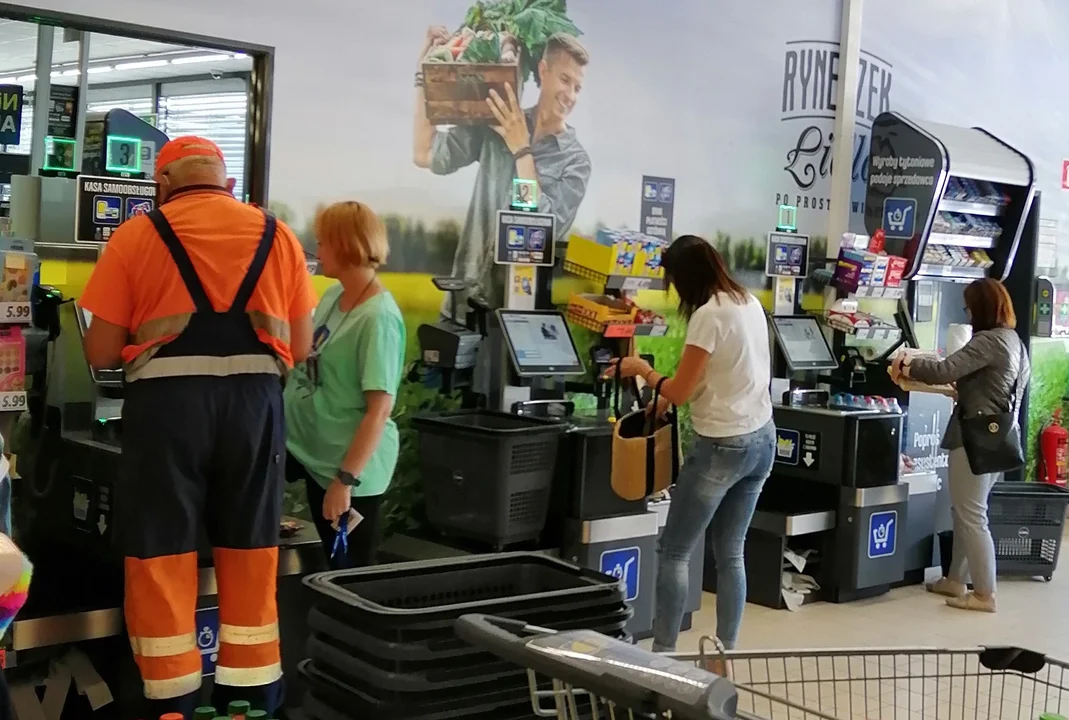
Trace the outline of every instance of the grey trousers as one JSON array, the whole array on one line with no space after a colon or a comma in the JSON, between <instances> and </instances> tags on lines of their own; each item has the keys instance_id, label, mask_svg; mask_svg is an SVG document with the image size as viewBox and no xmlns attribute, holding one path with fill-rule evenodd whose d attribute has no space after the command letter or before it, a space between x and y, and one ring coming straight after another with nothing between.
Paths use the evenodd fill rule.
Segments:
<instances>
[{"instance_id":1,"label":"grey trousers","mask_svg":"<svg viewBox=\"0 0 1069 720\"><path fill-rule=\"evenodd\" d=\"M950 450L949 465L949 487L954 536L952 558L948 579L958 583L967 584L971 581L974 591L984 596L994 594L996 587L995 550L988 522L988 497L1000 474L995 473L976 476L972 473L964 449Z\"/></svg>"}]
</instances>

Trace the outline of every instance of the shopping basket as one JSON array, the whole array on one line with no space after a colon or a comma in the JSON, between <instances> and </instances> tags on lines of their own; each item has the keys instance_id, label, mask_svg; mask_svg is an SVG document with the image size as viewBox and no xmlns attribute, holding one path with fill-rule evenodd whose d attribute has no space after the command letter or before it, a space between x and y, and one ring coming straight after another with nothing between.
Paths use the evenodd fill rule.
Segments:
<instances>
[{"instance_id":1,"label":"shopping basket","mask_svg":"<svg viewBox=\"0 0 1069 720\"><path fill-rule=\"evenodd\" d=\"M1069 664L1017 647L987 647L951 649L921 647L752 651L724 651L713 638L701 638L698 653L661 656L632 648L622 660L611 641L598 640L590 647L573 632L556 633L554 643L541 640L553 632L484 616L463 616L457 623L457 633L468 641L527 667L534 716L567 719L585 718L700 718L737 717L746 720L930 720L1040 720L1069 714ZM671 694L686 686L700 702L681 702ZM698 675L683 673L683 667L699 671Z\"/></svg>"}]
</instances>

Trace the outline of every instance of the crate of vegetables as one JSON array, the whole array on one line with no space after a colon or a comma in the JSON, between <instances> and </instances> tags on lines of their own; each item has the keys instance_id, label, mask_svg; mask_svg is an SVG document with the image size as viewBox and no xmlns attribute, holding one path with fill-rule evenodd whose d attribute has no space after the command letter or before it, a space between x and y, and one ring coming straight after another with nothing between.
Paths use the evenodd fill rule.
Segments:
<instances>
[{"instance_id":1,"label":"crate of vegetables","mask_svg":"<svg viewBox=\"0 0 1069 720\"><path fill-rule=\"evenodd\" d=\"M520 87L521 73L515 41L511 36L483 31L476 32L465 27L445 44L431 49L425 58L422 68L427 118L434 125L461 125L484 124L495 122L494 116L486 103L490 90L496 91L501 98L507 98L506 83L515 89ZM498 62L478 62L477 58L494 58Z\"/></svg>"},{"instance_id":2,"label":"crate of vegetables","mask_svg":"<svg viewBox=\"0 0 1069 720\"><path fill-rule=\"evenodd\" d=\"M478 125L493 124L497 122L486 101L493 89L502 99L507 97L506 84L510 85L519 98L527 78L534 74L537 82L537 67L550 37L558 32L578 36L579 31L566 15L566 0L479 0L469 10L461 28L445 42L431 47L421 62L427 119L434 125Z\"/></svg>"}]
</instances>

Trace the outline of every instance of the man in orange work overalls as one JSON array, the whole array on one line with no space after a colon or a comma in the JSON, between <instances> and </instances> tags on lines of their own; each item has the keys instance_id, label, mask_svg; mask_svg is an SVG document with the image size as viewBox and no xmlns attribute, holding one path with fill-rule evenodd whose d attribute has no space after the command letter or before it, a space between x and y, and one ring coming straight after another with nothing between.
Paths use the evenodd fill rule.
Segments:
<instances>
[{"instance_id":1,"label":"man in orange work overalls","mask_svg":"<svg viewBox=\"0 0 1069 720\"><path fill-rule=\"evenodd\" d=\"M125 561L125 618L131 643L143 682L148 718L175 711L190 717L201 682L201 658L196 641L197 537L203 523L212 546L218 589L220 623L214 701L219 709L238 698L272 714L281 701L282 688L276 592L279 529L285 450L281 380L287 368L309 354L311 341L311 313L316 301L300 244L289 228L269 215L234 198L220 148L203 138L183 137L168 142L158 153L156 175L161 206L149 215L127 219L111 237L78 303L93 316L85 341L87 359L94 368L125 368L121 471L115 487L115 530Z\"/></svg>"}]
</instances>

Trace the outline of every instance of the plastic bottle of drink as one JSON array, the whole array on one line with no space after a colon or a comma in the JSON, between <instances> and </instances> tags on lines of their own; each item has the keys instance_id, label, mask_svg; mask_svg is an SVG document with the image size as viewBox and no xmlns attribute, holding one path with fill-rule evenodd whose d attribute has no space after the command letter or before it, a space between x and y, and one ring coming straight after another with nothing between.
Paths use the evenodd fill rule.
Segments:
<instances>
[{"instance_id":1,"label":"plastic bottle of drink","mask_svg":"<svg viewBox=\"0 0 1069 720\"><path fill-rule=\"evenodd\" d=\"M180 713L167 713L160 716L160 720L184 720L184 716Z\"/></svg>"},{"instance_id":2,"label":"plastic bottle of drink","mask_svg":"<svg viewBox=\"0 0 1069 720\"><path fill-rule=\"evenodd\" d=\"M228 704L227 713L230 718L237 720L245 720L246 715L250 710L250 703L243 701L233 701Z\"/></svg>"},{"instance_id":3,"label":"plastic bottle of drink","mask_svg":"<svg viewBox=\"0 0 1069 720\"><path fill-rule=\"evenodd\" d=\"M267 715L266 711L260 710L250 710L245 716L245 720L267 720Z\"/></svg>"},{"instance_id":4,"label":"plastic bottle of drink","mask_svg":"<svg viewBox=\"0 0 1069 720\"><path fill-rule=\"evenodd\" d=\"M193 716L193 720L214 720L218 715L214 707L206 706L195 708Z\"/></svg>"}]
</instances>

